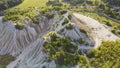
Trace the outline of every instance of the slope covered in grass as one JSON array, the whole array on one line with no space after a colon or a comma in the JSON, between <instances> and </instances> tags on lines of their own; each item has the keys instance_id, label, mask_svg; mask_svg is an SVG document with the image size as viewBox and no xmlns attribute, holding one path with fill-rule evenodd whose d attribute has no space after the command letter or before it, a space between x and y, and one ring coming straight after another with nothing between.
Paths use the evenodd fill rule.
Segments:
<instances>
[{"instance_id":1,"label":"slope covered in grass","mask_svg":"<svg viewBox=\"0 0 120 68\"><path fill-rule=\"evenodd\" d=\"M21 4L15 7L16 8L23 8L34 7L38 6L36 7L42 7L46 6L46 2L48 2L48 0L23 0L25 1Z\"/></svg>"}]
</instances>

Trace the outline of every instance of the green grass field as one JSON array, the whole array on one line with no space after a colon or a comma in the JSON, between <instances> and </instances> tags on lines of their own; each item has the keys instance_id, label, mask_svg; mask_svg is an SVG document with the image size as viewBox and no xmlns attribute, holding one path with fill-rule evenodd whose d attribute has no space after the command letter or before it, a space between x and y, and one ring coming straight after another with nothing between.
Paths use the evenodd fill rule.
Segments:
<instances>
[{"instance_id":1,"label":"green grass field","mask_svg":"<svg viewBox=\"0 0 120 68\"><path fill-rule=\"evenodd\" d=\"M14 8L23 8L34 7L38 6L36 7L42 7L46 6L46 2L48 2L48 0L24 0L24 2Z\"/></svg>"}]
</instances>

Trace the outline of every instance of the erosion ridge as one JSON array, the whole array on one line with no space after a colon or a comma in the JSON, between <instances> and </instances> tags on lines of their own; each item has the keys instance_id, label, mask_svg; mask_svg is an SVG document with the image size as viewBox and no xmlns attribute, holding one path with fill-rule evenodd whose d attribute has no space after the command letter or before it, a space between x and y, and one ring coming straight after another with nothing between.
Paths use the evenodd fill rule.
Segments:
<instances>
[{"instance_id":1,"label":"erosion ridge","mask_svg":"<svg viewBox=\"0 0 120 68\"><path fill-rule=\"evenodd\" d=\"M119 5L118 1L109 0L102 1L104 0L19 0L9 0L11 1L5 0L1 0L0 3L0 12L3 12L3 9L6 9L5 14L1 13L3 16L0 17L0 68L99 68L97 67L104 68L119 68L120 66L119 61L120 63L120 56L119 58L120 52L119 54L120 50L119 46L120 42L119 36L120 38L120 23L119 25L120 16L119 18L120 12ZM10 6L11 8L8 7Z\"/></svg>"},{"instance_id":2,"label":"erosion ridge","mask_svg":"<svg viewBox=\"0 0 120 68\"><path fill-rule=\"evenodd\" d=\"M101 39L101 34L97 34L90 33L92 34L92 38L94 38L95 35L97 35L97 40L98 38L97 42L96 39L93 40L89 38L89 31L88 33L82 32L81 27L87 26L87 29L96 28L99 28L99 26L106 31L107 31L108 34L105 35L105 37L102 35L103 38L109 40L109 38L112 38L112 40L118 39L118 37L113 34L109 31L101 24L93 19L79 14L73 13L75 19L72 19L71 17L70 21L68 18L68 13L67 13L63 15L65 16L64 17L56 19L57 18L53 18L48 21L47 17L45 20L45 22L40 20L38 25L34 24L29 24L33 26L32 27L28 25L22 30L20 30L16 29L14 24L9 21L6 23L5 21L3 24L2 19L2 17L1 16L0 29L1 36L0 39L1 39L0 42L1 42L0 45L1 50L0 51L0 55L9 54L17 57L17 59L8 65L7 68L15 68L13 67L22 68L29 68L27 67L33 68L40 67L40 68L45 66L47 68L56 68L56 64L54 60L53 60L50 62L46 62L45 60L48 56L47 54L43 52L44 47L43 46L48 37L47 37L44 35L48 33L46 32L55 32L60 36L64 35L66 37L70 38L71 42L72 42L78 45L78 49L82 51L84 54L84 50L88 50L95 47L95 48L102 43L99 43L102 38ZM69 21L69 22L63 25L63 23L66 18L69 20ZM79 26L79 22L80 24L82 20L84 26ZM92 23L97 24L95 26L91 24L89 26L89 24L92 20ZM69 25L70 23L72 28L68 28L65 26ZM85 42L81 42L77 40L81 39L85 40ZM111 34L111 37L106 36L106 35ZM78 20L76 21L72 21L76 19ZM100 30L100 33L103 31L101 30ZM89 21L86 20L88 19ZM44 28L47 27L46 29ZM98 32L97 30L96 33ZM98 27L96 26L98 25ZM2 39L3 38L5 39ZM6 44L3 44L4 43Z\"/></svg>"}]
</instances>

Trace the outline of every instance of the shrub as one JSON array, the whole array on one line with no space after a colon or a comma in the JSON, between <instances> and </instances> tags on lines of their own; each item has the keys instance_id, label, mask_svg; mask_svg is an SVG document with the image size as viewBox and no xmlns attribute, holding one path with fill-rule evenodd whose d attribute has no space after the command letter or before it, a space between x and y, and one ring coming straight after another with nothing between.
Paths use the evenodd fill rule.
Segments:
<instances>
[{"instance_id":1,"label":"shrub","mask_svg":"<svg viewBox=\"0 0 120 68\"><path fill-rule=\"evenodd\" d=\"M65 18L63 23L61 24L63 25L67 24L69 21L67 18Z\"/></svg>"},{"instance_id":2,"label":"shrub","mask_svg":"<svg viewBox=\"0 0 120 68\"><path fill-rule=\"evenodd\" d=\"M19 22L16 22L15 28L19 30L22 30L25 26L25 25Z\"/></svg>"},{"instance_id":3,"label":"shrub","mask_svg":"<svg viewBox=\"0 0 120 68\"><path fill-rule=\"evenodd\" d=\"M56 11L60 11L62 8L58 6L54 6L54 8Z\"/></svg>"},{"instance_id":4,"label":"shrub","mask_svg":"<svg viewBox=\"0 0 120 68\"><path fill-rule=\"evenodd\" d=\"M32 17L31 19L33 23L38 24L39 22L39 21L36 17Z\"/></svg>"},{"instance_id":5,"label":"shrub","mask_svg":"<svg viewBox=\"0 0 120 68\"><path fill-rule=\"evenodd\" d=\"M73 25L70 23L66 25L66 29L73 29Z\"/></svg>"},{"instance_id":6,"label":"shrub","mask_svg":"<svg viewBox=\"0 0 120 68\"><path fill-rule=\"evenodd\" d=\"M112 29L111 32L115 34L116 34L116 30L114 29Z\"/></svg>"},{"instance_id":7,"label":"shrub","mask_svg":"<svg viewBox=\"0 0 120 68\"><path fill-rule=\"evenodd\" d=\"M50 36L52 41L56 40L57 36L56 33L51 33Z\"/></svg>"},{"instance_id":8,"label":"shrub","mask_svg":"<svg viewBox=\"0 0 120 68\"><path fill-rule=\"evenodd\" d=\"M7 21L8 16L3 16L2 20L3 22Z\"/></svg>"},{"instance_id":9,"label":"shrub","mask_svg":"<svg viewBox=\"0 0 120 68\"><path fill-rule=\"evenodd\" d=\"M54 13L52 12L48 13L46 13L46 17L49 19L53 18L54 17Z\"/></svg>"},{"instance_id":10,"label":"shrub","mask_svg":"<svg viewBox=\"0 0 120 68\"><path fill-rule=\"evenodd\" d=\"M80 44L84 44L85 42L85 40L81 38L77 40Z\"/></svg>"},{"instance_id":11,"label":"shrub","mask_svg":"<svg viewBox=\"0 0 120 68\"><path fill-rule=\"evenodd\" d=\"M49 10L45 9L40 9L40 13L43 14L44 14Z\"/></svg>"},{"instance_id":12,"label":"shrub","mask_svg":"<svg viewBox=\"0 0 120 68\"><path fill-rule=\"evenodd\" d=\"M118 31L117 34L120 35L120 31Z\"/></svg>"},{"instance_id":13,"label":"shrub","mask_svg":"<svg viewBox=\"0 0 120 68\"><path fill-rule=\"evenodd\" d=\"M87 33L84 29L80 29L81 32L87 34Z\"/></svg>"},{"instance_id":14,"label":"shrub","mask_svg":"<svg viewBox=\"0 0 120 68\"><path fill-rule=\"evenodd\" d=\"M89 43L86 43L85 46L89 46Z\"/></svg>"},{"instance_id":15,"label":"shrub","mask_svg":"<svg viewBox=\"0 0 120 68\"><path fill-rule=\"evenodd\" d=\"M93 68L98 68L96 67L103 68L115 68L113 67L118 68L120 67L120 66L119 62L120 64L120 56L119 58L120 54L119 52L120 50L119 46L120 48L120 41L118 40L119 41L114 41L110 42L112 41L103 42L101 46L96 49L92 49L89 54L87 54L90 60L91 66ZM102 67L104 66L109 66L107 67Z\"/></svg>"},{"instance_id":16,"label":"shrub","mask_svg":"<svg viewBox=\"0 0 120 68\"><path fill-rule=\"evenodd\" d=\"M62 65L75 65L79 63L81 61L87 62L85 61L87 60L83 60L81 56L82 55L76 54L78 50L78 46L71 43L71 41L69 39L61 37L56 37L53 39L57 39L55 40L54 40L47 42L44 46L47 52L49 52L49 58L53 59L53 61L54 59L56 63ZM54 35L53 33L52 35ZM52 36L51 38L53 38Z\"/></svg>"},{"instance_id":17,"label":"shrub","mask_svg":"<svg viewBox=\"0 0 120 68\"><path fill-rule=\"evenodd\" d=\"M65 9L61 10L60 9L60 14L64 14L68 11Z\"/></svg>"},{"instance_id":18,"label":"shrub","mask_svg":"<svg viewBox=\"0 0 120 68\"><path fill-rule=\"evenodd\" d=\"M106 24L107 26L111 26L113 25L109 22L107 22Z\"/></svg>"},{"instance_id":19,"label":"shrub","mask_svg":"<svg viewBox=\"0 0 120 68\"><path fill-rule=\"evenodd\" d=\"M71 21L72 16L70 15L68 15L68 17Z\"/></svg>"}]
</instances>

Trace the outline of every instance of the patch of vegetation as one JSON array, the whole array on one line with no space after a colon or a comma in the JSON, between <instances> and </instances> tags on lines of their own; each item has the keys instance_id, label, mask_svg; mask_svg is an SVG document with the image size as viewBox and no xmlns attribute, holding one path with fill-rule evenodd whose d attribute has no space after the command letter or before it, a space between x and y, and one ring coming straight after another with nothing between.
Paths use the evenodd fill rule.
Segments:
<instances>
[{"instance_id":1,"label":"patch of vegetation","mask_svg":"<svg viewBox=\"0 0 120 68\"><path fill-rule=\"evenodd\" d=\"M120 9L118 8L115 9L106 5L102 6L99 6L98 9L99 7L98 12L102 13L107 16L114 19L119 20L120 20L120 16L119 18L120 14L119 13Z\"/></svg>"},{"instance_id":2,"label":"patch of vegetation","mask_svg":"<svg viewBox=\"0 0 120 68\"><path fill-rule=\"evenodd\" d=\"M63 1L71 4L72 5L80 4L86 1L84 0L63 0Z\"/></svg>"},{"instance_id":3,"label":"patch of vegetation","mask_svg":"<svg viewBox=\"0 0 120 68\"><path fill-rule=\"evenodd\" d=\"M8 11L6 11L5 15L3 17L3 22L8 21L13 21L11 22L16 23L16 26L15 27L19 29L21 29L26 25L24 25L19 21L26 20L32 20L30 21L36 24L38 24L39 23L37 18L37 14L35 10L33 9L35 8L29 8L25 10L19 9L15 8L17 9L12 9Z\"/></svg>"},{"instance_id":4,"label":"patch of vegetation","mask_svg":"<svg viewBox=\"0 0 120 68\"><path fill-rule=\"evenodd\" d=\"M8 55L2 55L4 56L0 56L0 68L6 68L6 67L10 62L15 60L15 57Z\"/></svg>"},{"instance_id":5,"label":"patch of vegetation","mask_svg":"<svg viewBox=\"0 0 120 68\"><path fill-rule=\"evenodd\" d=\"M46 3L49 7L50 5L55 6L63 6L63 5L59 0L55 0L51 1L50 0Z\"/></svg>"},{"instance_id":6,"label":"patch of vegetation","mask_svg":"<svg viewBox=\"0 0 120 68\"><path fill-rule=\"evenodd\" d=\"M63 23L61 24L64 25L66 24L69 23L69 20L66 18L65 18Z\"/></svg>"},{"instance_id":7,"label":"patch of vegetation","mask_svg":"<svg viewBox=\"0 0 120 68\"><path fill-rule=\"evenodd\" d=\"M47 4L48 0L24 0L23 3L22 3L14 8L20 8L25 9L31 7L46 7L46 2Z\"/></svg>"},{"instance_id":8,"label":"patch of vegetation","mask_svg":"<svg viewBox=\"0 0 120 68\"><path fill-rule=\"evenodd\" d=\"M105 2L109 4L109 5L116 6L120 6L120 0L114 0L116 1L110 0L102 0Z\"/></svg>"},{"instance_id":9,"label":"patch of vegetation","mask_svg":"<svg viewBox=\"0 0 120 68\"><path fill-rule=\"evenodd\" d=\"M62 7L57 6L53 6L54 8L53 9L57 11L63 10L62 9Z\"/></svg>"},{"instance_id":10,"label":"patch of vegetation","mask_svg":"<svg viewBox=\"0 0 120 68\"><path fill-rule=\"evenodd\" d=\"M107 22L106 25L112 27L111 23L109 22Z\"/></svg>"},{"instance_id":11,"label":"patch of vegetation","mask_svg":"<svg viewBox=\"0 0 120 68\"><path fill-rule=\"evenodd\" d=\"M70 21L72 17L69 13L68 18Z\"/></svg>"},{"instance_id":12,"label":"patch of vegetation","mask_svg":"<svg viewBox=\"0 0 120 68\"><path fill-rule=\"evenodd\" d=\"M54 16L54 12L48 12L50 13L46 13L46 17L49 19L53 18Z\"/></svg>"},{"instance_id":13,"label":"patch of vegetation","mask_svg":"<svg viewBox=\"0 0 120 68\"><path fill-rule=\"evenodd\" d=\"M61 11L60 9L60 14L64 14L68 12L67 11L66 9L62 9Z\"/></svg>"},{"instance_id":14,"label":"patch of vegetation","mask_svg":"<svg viewBox=\"0 0 120 68\"><path fill-rule=\"evenodd\" d=\"M86 30L82 29L80 29L81 32L87 34Z\"/></svg>"},{"instance_id":15,"label":"patch of vegetation","mask_svg":"<svg viewBox=\"0 0 120 68\"><path fill-rule=\"evenodd\" d=\"M23 23L17 22L15 26L16 29L22 30L25 26Z\"/></svg>"},{"instance_id":16,"label":"patch of vegetation","mask_svg":"<svg viewBox=\"0 0 120 68\"><path fill-rule=\"evenodd\" d=\"M111 30L111 32L118 36L120 36L120 29L117 28L120 28L120 24L119 26L114 26Z\"/></svg>"},{"instance_id":17,"label":"patch of vegetation","mask_svg":"<svg viewBox=\"0 0 120 68\"><path fill-rule=\"evenodd\" d=\"M12 7L21 3L22 3L23 0L0 0L0 10L4 10L8 8Z\"/></svg>"},{"instance_id":18,"label":"patch of vegetation","mask_svg":"<svg viewBox=\"0 0 120 68\"><path fill-rule=\"evenodd\" d=\"M52 59L56 61L56 63L62 66L63 65L77 65L77 64L81 66L82 67L89 67L88 62L85 57L79 54L78 54L77 50L78 52L78 46L73 44L72 44L70 40L64 37L56 37L58 36L54 33L50 34L51 37L50 41L46 42L46 44L44 46L46 50L43 50L49 53L49 59Z\"/></svg>"},{"instance_id":19,"label":"patch of vegetation","mask_svg":"<svg viewBox=\"0 0 120 68\"><path fill-rule=\"evenodd\" d=\"M73 25L74 24L70 23L66 25L66 29L71 29L69 30L73 29Z\"/></svg>"},{"instance_id":20,"label":"patch of vegetation","mask_svg":"<svg viewBox=\"0 0 120 68\"><path fill-rule=\"evenodd\" d=\"M103 42L103 43L100 47L95 50L91 50L91 51L88 55L88 56L90 59L90 63L93 68L119 68L120 66L119 62L120 64L120 56L119 58L120 54L120 47L119 49L120 45L120 41L119 40L114 42L108 42L110 41L106 42Z\"/></svg>"},{"instance_id":21,"label":"patch of vegetation","mask_svg":"<svg viewBox=\"0 0 120 68\"><path fill-rule=\"evenodd\" d=\"M86 41L82 38L81 38L77 40L80 44L84 44L85 42Z\"/></svg>"}]
</instances>

